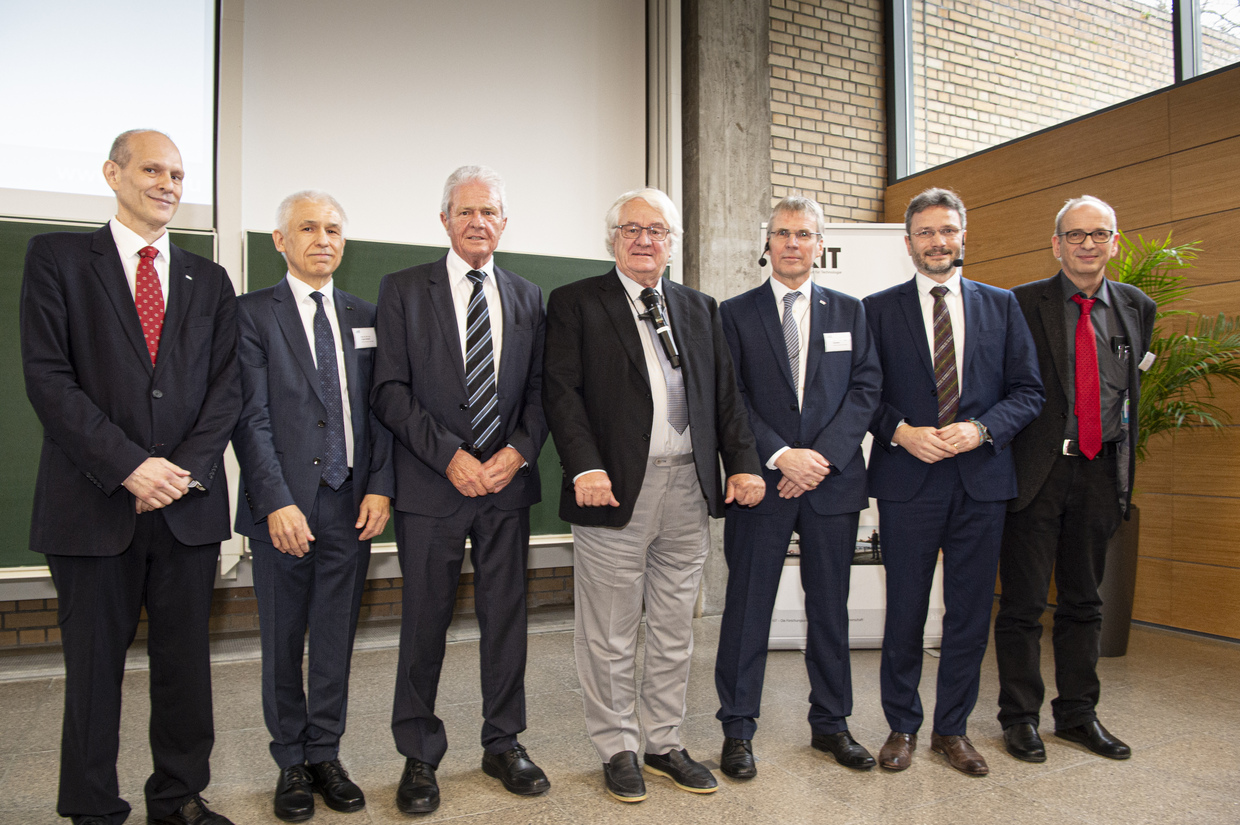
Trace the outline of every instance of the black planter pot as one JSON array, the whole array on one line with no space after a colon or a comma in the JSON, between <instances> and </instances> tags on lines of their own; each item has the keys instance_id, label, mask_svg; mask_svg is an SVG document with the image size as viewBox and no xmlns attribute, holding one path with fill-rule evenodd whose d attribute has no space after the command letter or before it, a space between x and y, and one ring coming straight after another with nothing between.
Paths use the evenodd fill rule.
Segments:
<instances>
[{"instance_id":1,"label":"black planter pot","mask_svg":"<svg viewBox=\"0 0 1240 825\"><path fill-rule=\"evenodd\" d=\"M1100 653L1102 657L1123 657L1127 651L1132 618L1138 560L1140 511L1134 504L1130 509L1129 520L1123 521L1107 545L1104 575L1098 591L1102 600L1102 623Z\"/></svg>"}]
</instances>

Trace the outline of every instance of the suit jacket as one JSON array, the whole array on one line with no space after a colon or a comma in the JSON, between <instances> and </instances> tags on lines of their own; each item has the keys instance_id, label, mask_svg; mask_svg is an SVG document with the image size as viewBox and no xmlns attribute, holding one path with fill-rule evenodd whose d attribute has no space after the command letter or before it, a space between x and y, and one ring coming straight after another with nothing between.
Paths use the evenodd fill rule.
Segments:
<instances>
[{"instance_id":1,"label":"suit jacket","mask_svg":"<svg viewBox=\"0 0 1240 825\"><path fill-rule=\"evenodd\" d=\"M466 498L446 478L446 469L460 446L473 440L463 356L445 258L387 275L381 283L378 305L378 346L371 403L376 415L395 437L396 509L434 517L455 512ZM491 447L491 453L511 444L528 463L501 492L486 497L498 508L508 510L530 507L542 498L537 459L548 432L541 399L545 315L540 288L515 274L494 266L503 314L503 343L497 382L500 434Z\"/></svg>"},{"instance_id":2,"label":"suit jacket","mask_svg":"<svg viewBox=\"0 0 1240 825\"><path fill-rule=\"evenodd\" d=\"M34 237L28 246L20 300L21 347L27 394L44 430L31 525L31 549L41 553L80 556L117 556L130 545L136 521L135 499L121 484L147 457L160 456L189 471L207 492L193 491L161 510L176 540L188 545L216 544L229 536L227 484L221 457L239 413L240 399L236 354L236 303L232 285L222 266L170 245L169 286L157 365L152 365L133 298L109 226L90 233L53 233Z\"/></svg>"},{"instance_id":3,"label":"suit jacket","mask_svg":"<svg viewBox=\"0 0 1240 825\"><path fill-rule=\"evenodd\" d=\"M962 389L957 420L978 419L988 430L992 441L954 458L967 494L976 501L1001 501L1016 497L1016 480L1012 452L1005 449L1019 431L1037 416L1044 399L1032 338L1012 292L961 278L965 330L963 364L957 364ZM874 436L869 468L871 496L894 501L909 501L922 485L930 466L890 441L901 420L912 426L937 426L938 404L932 357L914 279L864 298L866 315L879 352L884 377L882 398L870 428Z\"/></svg>"},{"instance_id":4,"label":"suit jacket","mask_svg":"<svg viewBox=\"0 0 1240 825\"><path fill-rule=\"evenodd\" d=\"M270 542L266 519L271 512L294 503L308 517L314 504L322 472L320 462L326 451L326 414L317 369L299 310L286 278L273 286L238 297L239 357L243 401L242 412L232 439L241 470L235 530L250 538ZM340 330L354 446L353 487L356 506L367 493L393 497L395 486L391 435L374 416L369 403L375 348L356 348L353 329L375 326L376 306L336 288L333 300Z\"/></svg>"},{"instance_id":5,"label":"suit jacket","mask_svg":"<svg viewBox=\"0 0 1240 825\"><path fill-rule=\"evenodd\" d=\"M774 293L769 280L753 290L723 302L720 307L723 328L736 369L739 389L746 405L760 460L765 464L782 447L814 449L830 461L834 470L823 483L803 495L815 511L824 516L862 511L868 504L866 469L861 444L881 395L882 375L860 300L809 282L809 342L803 404L797 407L796 376L792 375ZM777 486L783 473L763 467L767 493L758 507L732 509L770 511L780 502ZM844 333L852 339L849 348L825 351L824 333Z\"/></svg>"},{"instance_id":6,"label":"suit jacket","mask_svg":"<svg viewBox=\"0 0 1240 825\"><path fill-rule=\"evenodd\" d=\"M644 479L654 407L643 347L619 273L614 267L609 273L562 286L551 292L548 307L544 403L563 469L560 517L576 525L620 527L629 522ZM714 298L664 278L662 284L668 319L680 353L696 471L712 517L724 516L724 497L719 468L721 455L727 475L762 472ZM572 478L593 468L607 471L619 507L577 507Z\"/></svg>"},{"instance_id":7,"label":"suit jacket","mask_svg":"<svg viewBox=\"0 0 1240 825\"><path fill-rule=\"evenodd\" d=\"M1029 505L1044 484L1064 439L1065 423L1069 412L1066 389L1069 365L1075 354L1069 349L1062 304L1063 294L1056 277L1021 285L1013 291L1032 332L1046 395L1046 403L1040 414L1013 442L1019 493L1008 507L1013 513ZM1120 504L1125 516L1131 501L1132 480L1134 476L1139 423L1140 374L1137 365L1149 348L1154 327L1156 307L1153 301L1135 286L1110 280L1109 288L1122 329L1131 346L1128 369L1130 423L1117 460Z\"/></svg>"}]
</instances>

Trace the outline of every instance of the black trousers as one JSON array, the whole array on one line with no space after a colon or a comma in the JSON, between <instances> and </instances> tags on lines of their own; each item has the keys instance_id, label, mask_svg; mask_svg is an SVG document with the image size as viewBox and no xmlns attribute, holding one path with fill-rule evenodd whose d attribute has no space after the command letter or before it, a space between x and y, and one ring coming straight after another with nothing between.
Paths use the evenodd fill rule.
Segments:
<instances>
[{"instance_id":1,"label":"black trousers","mask_svg":"<svg viewBox=\"0 0 1240 825\"><path fill-rule=\"evenodd\" d=\"M214 741L208 635L208 621L220 544L189 546L177 542L160 511L139 515L132 543L122 554L110 557L46 556L58 594L58 616L66 668L65 711L62 733L58 813L63 816L103 815L112 823L122 823L131 809L119 795L117 772L122 683L126 652L135 635L142 607L147 608L151 716L148 729L154 769L145 786L147 816L162 817L174 812L188 796L202 791L209 783L209 758Z\"/></svg>"},{"instance_id":2,"label":"black trousers","mask_svg":"<svg viewBox=\"0 0 1240 825\"><path fill-rule=\"evenodd\" d=\"M1052 638L1057 696L1051 703L1056 730L1094 721L1100 690L1096 669L1100 646L1102 611L1098 589L1104 570L1106 545L1120 523L1121 513L1117 489L1117 465L1115 456L1087 459L1075 456L1059 456L1043 486L1029 506L1007 516L1000 561L1001 599L995 626L995 646L1000 679L999 720L1004 727L1026 722L1038 725L1045 689L1040 669L1041 617L1047 606L1049 582L1053 570L1058 594Z\"/></svg>"},{"instance_id":3,"label":"black trousers","mask_svg":"<svg viewBox=\"0 0 1240 825\"><path fill-rule=\"evenodd\" d=\"M502 753L512 748L525 727L526 711L524 681L527 641L525 584L529 542L529 509L499 510L484 497L466 498L455 513L437 518L395 511L395 529L403 581L401 634L392 723L394 739L400 753L437 767L447 748L447 736L441 719L434 712L448 626L451 621L467 536L471 540L476 611L480 629L480 674L484 720L480 740L487 753Z\"/></svg>"}]
</instances>

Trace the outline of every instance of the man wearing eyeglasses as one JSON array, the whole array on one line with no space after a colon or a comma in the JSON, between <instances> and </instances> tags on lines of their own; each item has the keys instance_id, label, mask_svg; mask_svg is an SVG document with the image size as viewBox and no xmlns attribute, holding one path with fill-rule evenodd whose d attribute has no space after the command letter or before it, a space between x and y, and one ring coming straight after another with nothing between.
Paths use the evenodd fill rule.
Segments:
<instances>
[{"instance_id":1,"label":"man wearing eyeglasses","mask_svg":"<svg viewBox=\"0 0 1240 825\"><path fill-rule=\"evenodd\" d=\"M845 768L870 769L876 761L850 734L846 721L852 709L847 599L860 510L868 505L865 460L860 446L880 397L881 373L860 300L815 285L810 273L823 252L824 215L817 202L792 195L777 203L767 225L772 278L751 291L723 302L719 310L764 470L767 492L758 507L728 506L724 549L729 571L715 672L724 740L720 764L723 773L741 780L757 775L752 746L760 706L772 612L792 532L799 534L800 568L808 621L806 663L811 688L809 718L813 747L830 754Z\"/></svg>"},{"instance_id":2,"label":"man wearing eyeglasses","mask_svg":"<svg viewBox=\"0 0 1240 825\"><path fill-rule=\"evenodd\" d=\"M644 770L670 779L678 788L702 795L717 790L716 778L684 749L681 735L693 642L691 622L709 541L707 516L723 517L725 502L748 506L761 502L764 489L760 465L714 299L662 276L683 232L678 211L668 196L655 188L622 194L606 215L607 247L617 264L610 272L554 289L548 303L543 403L564 471L559 515L574 526L575 648L589 735L602 762L606 790L620 802L641 802L647 794L637 753L641 743L637 706L645 733ZM646 617L645 657L640 696L635 689L636 653L643 603ZM718 472L721 456L727 476L726 490Z\"/></svg>"},{"instance_id":3,"label":"man wearing eyeglasses","mask_svg":"<svg viewBox=\"0 0 1240 825\"><path fill-rule=\"evenodd\" d=\"M1002 591L995 627L995 645L1000 678L999 715L1007 751L1017 759L1043 763L1047 754L1037 730L1044 696L1040 665L1041 620L1053 569L1057 590L1053 637L1057 698L1051 702L1056 735L1110 759L1127 759L1131 749L1102 726L1095 713L1100 691L1096 667L1100 644L1102 613L1098 589L1103 573L1106 545L1130 506L1137 443L1140 373L1154 361L1149 349L1157 309L1151 299L1134 286L1106 279L1106 264L1119 252L1115 210L1097 198L1085 196L1068 201L1057 215L1051 245L1062 269L1056 276L1017 287L1014 291L1034 337L1047 397L1042 414L1013 441L1019 494L1010 504L1002 545L1000 572Z\"/></svg>"},{"instance_id":4,"label":"man wearing eyeglasses","mask_svg":"<svg viewBox=\"0 0 1240 825\"><path fill-rule=\"evenodd\" d=\"M863 303L883 368L882 400L870 427L874 437L869 466L870 494L878 499L886 583L886 619L880 671L882 702L891 732L878 757L881 767L898 772L910 766L924 712L918 690L923 660L923 635L936 561L942 551L944 616L931 745L952 767L970 776L985 776L990 770L967 736L967 720L977 700L981 662L987 645L995 579L1007 501L1017 495L1016 475L1009 443L1038 413L1044 400L1032 338L1012 292L963 279L960 273L966 230L966 209L955 192L931 188L912 198L905 215L907 249L917 271L912 280L867 297Z\"/></svg>"}]
</instances>

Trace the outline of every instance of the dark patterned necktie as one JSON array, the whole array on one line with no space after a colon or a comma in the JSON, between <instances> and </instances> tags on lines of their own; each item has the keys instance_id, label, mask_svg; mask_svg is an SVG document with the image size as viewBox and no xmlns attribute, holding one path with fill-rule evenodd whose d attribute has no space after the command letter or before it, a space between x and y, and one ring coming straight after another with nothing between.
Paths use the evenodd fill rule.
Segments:
<instances>
[{"instance_id":1,"label":"dark patterned necktie","mask_svg":"<svg viewBox=\"0 0 1240 825\"><path fill-rule=\"evenodd\" d=\"M929 290L934 299L932 310L934 341L933 359L938 406L938 427L944 427L954 422L958 412L960 395L953 333L951 321L945 299L948 289L943 286L937 286Z\"/></svg>"},{"instance_id":2,"label":"dark patterned necktie","mask_svg":"<svg viewBox=\"0 0 1240 825\"><path fill-rule=\"evenodd\" d=\"M488 305L483 288L486 272L472 270L466 275L474 285L467 311L466 360L467 387L473 434L473 447L482 452L497 432L500 424L497 406L497 395L492 334Z\"/></svg>"},{"instance_id":3,"label":"dark patterned necktie","mask_svg":"<svg viewBox=\"0 0 1240 825\"><path fill-rule=\"evenodd\" d=\"M140 259L136 274L135 287L135 303L152 363L155 364L161 336L165 313L165 306L160 283L153 263L158 251L154 246L147 246L139 250Z\"/></svg>"},{"instance_id":4,"label":"dark patterned necktie","mask_svg":"<svg viewBox=\"0 0 1240 825\"><path fill-rule=\"evenodd\" d=\"M800 353L800 338L799 331L793 310L796 300L800 295L799 291L792 291L784 295L783 331L791 372L794 387L797 388L798 401L800 400L799 381Z\"/></svg>"},{"instance_id":5,"label":"dark patterned necktie","mask_svg":"<svg viewBox=\"0 0 1240 825\"><path fill-rule=\"evenodd\" d=\"M326 443L322 479L334 490L338 490L348 476L348 470L340 376L338 368L335 338L326 314L323 294L315 290L311 295L317 305L313 321L317 367L322 398L326 409Z\"/></svg>"},{"instance_id":6,"label":"dark patterned necktie","mask_svg":"<svg viewBox=\"0 0 1240 825\"><path fill-rule=\"evenodd\" d=\"M1078 441L1081 454L1091 460L1101 451L1100 383L1095 334L1091 319L1091 311L1096 299L1087 299L1079 294L1071 296L1081 309L1075 332L1075 411L1078 421Z\"/></svg>"}]
</instances>

